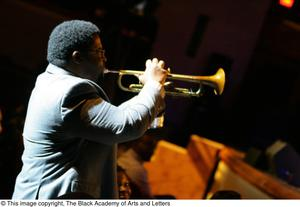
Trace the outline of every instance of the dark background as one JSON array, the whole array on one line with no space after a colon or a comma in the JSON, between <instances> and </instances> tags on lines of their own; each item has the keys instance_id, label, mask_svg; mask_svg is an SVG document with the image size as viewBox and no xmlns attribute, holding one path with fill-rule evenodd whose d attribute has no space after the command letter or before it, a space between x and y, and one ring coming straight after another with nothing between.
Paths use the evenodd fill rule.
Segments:
<instances>
[{"instance_id":1,"label":"dark background","mask_svg":"<svg viewBox=\"0 0 300 207\"><path fill-rule=\"evenodd\" d=\"M292 8L282 7L277 0L191 0L187 1L175 0L154 0L150 1L130 0L51 0L1 0L0 5L0 66L1 70L0 89L0 104L4 114L6 132L15 131L15 128L22 128L22 121L17 122L18 126L13 125L11 117L24 117L29 96L37 75L44 71L46 64L46 52L48 36L55 25L64 20L71 19L83 19L92 21L99 26L108 61L107 68L122 69L144 70L144 63L147 58L156 57L164 60L173 73L192 75L213 75L220 66L224 68L227 76L225 90L222 96L214 96L210 93L200 98L180 98L168 97L165 118L165 129L162 135L169 141L185 147L191 134L197 134L237 148L246 151L252 148L263 150L276 140L280 139L289 143L299 152L300 151L298 125L300 93L300 73L300 1L296 0ZM131 94L120 91L116 85L116 77L109 77L102 83L115 105L132 96Z\"/></svg>"}]
</instances>

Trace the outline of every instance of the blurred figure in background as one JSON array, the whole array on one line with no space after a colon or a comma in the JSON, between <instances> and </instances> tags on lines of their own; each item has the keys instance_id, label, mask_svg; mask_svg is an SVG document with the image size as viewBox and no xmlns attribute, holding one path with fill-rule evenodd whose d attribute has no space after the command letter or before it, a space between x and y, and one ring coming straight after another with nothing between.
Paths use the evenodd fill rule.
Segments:
<instances>
[{"instance_id":1,"label":"blurred figure in background","mask_svg":"<svg viewBox=\"0 0 300 207\"><path fill-rule=\"evenodd\" d=\"M131 197L132 192L131 187L131 182L129 178L124 169L119 166L117 166L117 180L118 184L119 198L122 199L130 199Z\"/></svg>"},{"instance_id":2,"label":"blurred figure in background","mask_svg":"<svg viewBox=\"0 0 300 207\"><path fill-rule=\"evenodd\" d=\"M130 179L132 192L131 198L136 199L149 199L153 198L153 197L148 179L148 175L146 170L144 167L144 162L150 161L152 155L156 147L158 141L157 134L157 129L149 129L141 138L137 140L130 143L129 149L124 152L119 156L118 161L118 165L123 168Z\"/></svg>"}]
</instances>

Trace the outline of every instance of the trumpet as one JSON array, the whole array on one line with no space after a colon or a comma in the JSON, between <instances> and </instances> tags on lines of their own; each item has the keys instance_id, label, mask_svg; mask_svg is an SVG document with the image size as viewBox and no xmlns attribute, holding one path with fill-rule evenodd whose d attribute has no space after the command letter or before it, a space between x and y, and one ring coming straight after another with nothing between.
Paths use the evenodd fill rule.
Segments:
<instances>
[{"instance_id":1,"label":"trumpet","mask_svg":"<svg viewBox=\"0 0 300 207\"><path fill-rule=\"evenodd\" d=\"M203 92L203 85L207 85L213 88L216 95L220 95L223 93L225 82L225 73L223 69L219 68L215 74L210 76L195 76L191 75L173 74L169 73L167 76L167 79L164 86L166 95L186 97L199 97L203 95L202 90ZM139 92L143 88L143 84L135 84L133 83L126 87L122 84L122 78L126 75L138 77L144 73L144 71L130 70L117 70L119 71L113 70L105 69L104 74L111 73L115 73L119 75L118 81L118 85L121 90L131 92ZM175 87L168 87L173 83L167 80L174 80L193 83L198 84L197 90L191 88Z\"/></svg>"}]
</instances>

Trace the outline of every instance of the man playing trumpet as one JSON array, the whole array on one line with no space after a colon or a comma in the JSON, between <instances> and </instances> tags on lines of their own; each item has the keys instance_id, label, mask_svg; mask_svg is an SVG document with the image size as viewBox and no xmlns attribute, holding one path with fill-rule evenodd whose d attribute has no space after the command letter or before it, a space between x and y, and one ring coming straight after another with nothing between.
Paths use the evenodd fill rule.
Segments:
<instances>
[{"instance_id":1,"label":"man playing trumpet","mask_svg":"<svg viewBox=\"0 0 300 207\"><path fill-rule=\"evenodd\" d=\"M116 144L138 138L147 130L152 121L160 112L160 107L164 101L164 85L168 72L163 69L164 62L155 58L151 60L147 60L145 72L140 76L140 80L144 85L143 89L133 98L118 106L111 105L105 93L95 82L104 71L106 59L97 26L90 22L78 20L71 20L62 23L55 27L49 38L47 56L49 64L45 71L39 75L29 101L23 134L24 140L23 167L17 178L14 192L13 199L50 199L72 193L81 193L89 198L117 198L116 173Z\"/></svg>"}]
</instances>

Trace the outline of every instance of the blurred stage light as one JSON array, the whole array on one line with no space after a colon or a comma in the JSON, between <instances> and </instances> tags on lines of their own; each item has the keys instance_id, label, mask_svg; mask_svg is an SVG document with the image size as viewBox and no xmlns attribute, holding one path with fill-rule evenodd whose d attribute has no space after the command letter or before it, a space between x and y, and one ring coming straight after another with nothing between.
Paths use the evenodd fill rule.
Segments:
<instances>
[{"instance_id":1,"label":"blurred stage light","mask_svg":"<svg viewBox=\"0 0 300 207\"><path fill-rule=\"evenodd\" d=\"M294 4L295 0L279 0L279 4L282 6L286 7L287 8L292 8Z\"/></svg>"}]
</instances>

